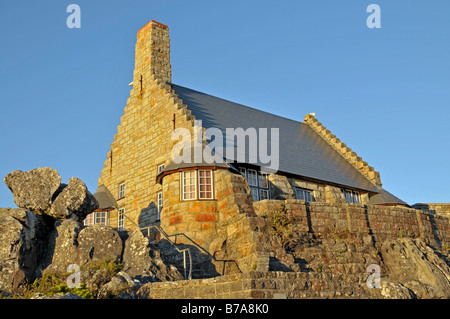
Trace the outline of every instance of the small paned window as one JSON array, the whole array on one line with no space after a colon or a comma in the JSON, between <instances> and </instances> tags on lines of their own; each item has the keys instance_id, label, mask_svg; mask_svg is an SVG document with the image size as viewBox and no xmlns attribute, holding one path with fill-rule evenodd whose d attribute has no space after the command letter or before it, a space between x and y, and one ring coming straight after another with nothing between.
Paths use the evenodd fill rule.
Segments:
<instances>
[{"instance_id":1,"label":"small paned window","mask_svg":"<svg viewBox=\"0 0 450 319\"><path fill-rule=\"evenodd\" d=\"M161 192L160 191L157 195L157 219L160 220L162 208L163 208L163 193Z\"/></svg>"},{"instance_id":2,"label":"small paned window","mask_svg":"<svg viewBox=\"0 0 450 319\"><path fill-rule=\"evenodd\" d=\"M254 201L257 201L266 199L270 199L269 182L268 178L268 174L264 173L260 173L256 170L252 169L247 169L243 167L239 168L239 170L242 175L246 178L249 185L251 189L251 194Z\"/></svg>"},{"instance_id":3,"label":"small paned window","mask_svg":"<svg viewBox=\"0 0 450 319\"><path fill-rule=\"evenodd\" d=\"M361 203L360 196L359 192L347 189L342 189L342 191L347 202L350 203Z\"/></svg>"},{"instance_id":4,"label":"small paned window","mask_svg":"<svg viewBox=\"0 0 450 319\"><path fill-rule=\"evenodd\" d=\"M315 200L314 195L313 197L313 192L310 190L296 187L295 190L295 195L296 199L299 199L304 200L307 202L314 202Z\"/></svg>"},{"instance_id":5,"label":"small paned window","mask_svg":"<svg viewBox=\"0 0 450 319\"><path fill-rule=\"evenodd\" d=\"M199 198L202 199L212 199L213 197L213 182L212 171L210 170L200 170L198 171L199 177L198 175L199 183Z\"/></svg>"},{"instance_id":6,"label":"small paned window","mask_svg":"<svg viewBox=\"0 0 450 319\"><path fill-rule=\"evenodd\" d=\"M121 183L119 186L119 199L123 198L124 196L125 198L125 183Z\"/></svg>"},{"instance_id":7,"label":"small paned window","mask_svg":"<svg viewBox=\"0 0 450 319\"><path fill-rule=\"evenodd\" d=\"M186 171L182 172L182 192L183 200L189 200L196 199L196 187L197 183L196 179L196 171L192 170L194 171Z\"/></svg>"},{"instance_id":8,"label":"small paned window","mask_svg":"<svg viewBox=\"0 0 450 319\"><path fill-rule=\"evenodd\" d=\"M120 208L118 212L118 230L124 230L125 210L124 208Z\"/></svg>"}]
</instances>

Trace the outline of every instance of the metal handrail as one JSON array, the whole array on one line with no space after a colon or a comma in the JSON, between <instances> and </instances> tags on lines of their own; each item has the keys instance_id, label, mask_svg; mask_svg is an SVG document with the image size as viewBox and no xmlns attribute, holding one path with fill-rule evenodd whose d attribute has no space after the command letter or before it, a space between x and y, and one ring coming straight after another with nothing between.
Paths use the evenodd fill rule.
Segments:
<instances>
[{"instance_id":1,"label":"metal handrail","mask_svg":"<svg viewBox=\"0 0 450 319\"><path fill-rule=\"evenodd\" d=\"M175 237L180 234L169 235L160 227L156 225L151 225L151 226L140 228L141 231L147 229L148 231L148 235L150 235L150 229L152 228L156 228L175 248L178 252L183 253L183 260L184 274L185 280L187 279L191 280L192 278L192 257L191 252L189 248L181 249L178 248L176 244L176 238L174 243L170 238L171 237ZM189 275L186 279L186 251L188 252L189 256Z\"/></svg>"},{"instance_id":2,"label":"metal handrail","mask_svg":"<svg viewBox=\"0 0 450 319\"><path fill-rule=\"evenodd\" d=\"M124 217L125 217L134 225L139 229L142 231L143 230L148 229L148 235L150 235L150 228L155 228L175 247L178 252L183 253L184 278L187 279L191 280L192 278L192 256L189 248L181 249L178 248L175 243L171 241L169 237L177 236L177 234L175 235L168 235L161 227L154 225L142 228L124 213L123 212ZM189 256L190 267L189 270L189 275L187 278L186 269L186 251L188 252ZM186 236L189 240L191 239ZM197 245L196 243L193 244Z\"/></svg>"},{"instance_id":3,"label":"metal handrail","mask_svg":"<svg viewBox=\"0 0 450 319\"><path fill-rule=\"evenodd\" d=\"M198 244L188 236L187 235L183 233L179 233L171 235L169 235L164 231L162 227L155 225L151 225L153 226L146 227L141 229L145 229L150 227L155 228L162 233L164 237L175 237L175 243L172 243L175 245L177 240L176 238L177 236L181 236L185 238L191 243L205 254L209 256L214 260L218 262L223 262L224 266L223 271L225 271L225 263L228 262L233 262L236 266L240 272L242 272L239 267L235 260L223 259L218 259L204 248Z\"/></svg>"},{"instance_id":4,"label":"metal handrail","mask_svg":"<svg viewBox=\"0 0 450 319\"><path fill-rule=\"evenodd\" d=\"M191 280L192 278L192 256L189 248L181 249L181 250L176 246L177 236L182 236L185 238L195 246L216 261L220 261L224 262L224 266L223 271L225 271L225 262L233 262L241 273L242 272L239 267L235 260L222 260L216 259L216 257L209 253L206 249L199 245L185 234L183 233L179 233L171 235L168 235L160 226L154 225L142 228L124 213L124 217L125 217L135 226L142 231L146 229L155 228L175 247L178 252L183 253L183 262L185 279L186 281L186 256L185 254L188 250L190 264L189 275L188 279ZM169 237L175 237L175 242L171 241ZM148 230L148 236L150 233Z\"/></svg>"}]
</instances>

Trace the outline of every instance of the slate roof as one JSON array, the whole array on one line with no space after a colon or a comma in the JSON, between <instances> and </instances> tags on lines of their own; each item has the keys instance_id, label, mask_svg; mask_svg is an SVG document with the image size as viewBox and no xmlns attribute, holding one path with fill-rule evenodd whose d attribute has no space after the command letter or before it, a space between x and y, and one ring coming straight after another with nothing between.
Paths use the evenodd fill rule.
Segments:
<instances>
[{"instance_id":1,"label":"slate roof","mask_svg":"<svg viewBox=\"0 0 450 319\"><path fill-rule=\"evenodd\" d=\"M103 184L101 184L97 189L93 196L95 197L99 204L99 206L98 210L103 210L112 208L116 208L117 210L118 206L117 203L114 197L110 192L107 187Z\"/></svg>"},{"instance_id":2,"label":"slate roof","mask_svg":"<svg viewBox=\"0 0 450 319\"><path fill-rule=\"evenodd\" d=\"M279 171L300 176L377 193L381 190L375 186L340 154L311 128L307 124L242 105L177 85L172 84L172 88L188 107L197 120L202 120L203 128L215 127L221 129L225 136L225 128L240 128L246 129L250 127L259 128L267 128L270 133L270 128L279 128ZM270 142L268 148L270 154Z\"/></svg>"},{"instance_id":3,"label":"slate roof","mask_svg":"<svg viewBox=\"0 0 450 319\"><path fill-rule=\"evenodd\" d=\"M369 202L369 204L378 205L404 205L409 207L409 205L405 202L384 189L381 189L379 193L375 195L370 197Z\"/></svg>"},{"instance_id":4,"label":"slate roof","mask_svg":"<svg viewBox=\"0 0 450 319\"><path fill-rule=\"evenodd\" d=\"M190 154L190 160L186 161L182 160L183 156L183 152L184 148L180 150L179 156L172 161L157 175L156 180L159 184L162 178L169 173L174 171L183 170L195 167L198 168L219 168L228 169L238 173L240 172L231 164L226 162L226 160L220 161L211 161L213 162L205 161L205 157L202 157L202 161L196 163L195 156L195 144L190 142L190 145L186 146L186 149L189 148ZM203 143L201 147L201 152L207 150L213 157L215 154L214 150L210 148L207 143Z\"/></svg>"}]
</instances>

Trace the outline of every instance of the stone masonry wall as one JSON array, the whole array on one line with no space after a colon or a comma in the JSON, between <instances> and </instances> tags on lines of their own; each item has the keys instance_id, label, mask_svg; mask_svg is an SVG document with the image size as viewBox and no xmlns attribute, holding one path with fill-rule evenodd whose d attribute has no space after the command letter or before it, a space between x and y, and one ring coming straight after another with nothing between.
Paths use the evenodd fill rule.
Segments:
<instances>
[{"instance_id":1,"label":"stone masonry wall","mask_svg":"<svg viewBox=\"0 0 450 319\"><path fill-rule=\"evenodd\" d=\"M244 273L222 276L213 278L176 282L161 282L144 285L139 292L147 298L156 299L259 299L287 299L310 298L368 298L376 292L367 288L365 284L368 275L337 275L326 273L307 273L251 271Z\"/></svg>"},{"instance_id":2,"label":"stone masonry wall","mask_svg":"<svg viewBox=\"0 0 450 319\"><path fill-rule=\"evenodd\" d=\"M387 239L403 237L416 238L421 238L438 247L450 244L450 229L449 218L428 212L410 208L356 204L343 204L310 202L290 199L285 201L267 200L254 203L255 211L259 216L275 211L283 204L289 214L295 217L297 230L301 232L313 233L316 238L327 238L363 235L371 235L375 241L381 242Z\"/></svg>"},{"instance_id":3,"label":"stone masonry wall","mask_svg":"<svg viewBox=\"0 0 450 319\"><path fill-rule=\"evenodd\" d=\"M253 224L253 242L260 244L260 249L256 249L254 254L261 259L268 257L269 261L267 269L260 269L262 264L257 264L255 269L247 269L242 272L213 278L176 282L154 283L144 285L140 292L148 298L255 298L260 299L273 298L438 298L449 296L449 289L444 269L448 269L440 252L448 250L450 239L450 230L449 219L435 214L407 208L352 204L311 203L289 199L284 201L274 200L266 200L254 203L255 212L259 217L247 215L247 221ZM282 205L285 207L284 211L289 217L296 242L284 245L272 231L273 221L270 216L279 212ZM373 264L381 266L381 289L371 289L367 287L367 267ZM234 224L236 233L249 226ZM399 263L406 263L399 268ZM440 280L438 285L434 280Z\"/></svg>"},{"instance_id":4,"label":"stone masonry wall","mask_svg":"<svg viewBox=\"0 0 450 319\"><path fill-rule=\"evenodd\" d=\"M279 174L270 174L268 177L270 184L271 199L283 200L284 199L295 199L295 187L311 190L316 202L341 203L345 203L347 202L341 190L341 188L316 181L301 179L299 178L289 177ZM361 203L366 204L369 202L369 196L367 192L360 192Z\"/></svg>"},{"instance_id":5,"label":"stone masonry wall","mask_svg":"<svg viewBox=\"0 0 450 319\"><path fill-rule=\"evenodd\" d=\"M412 205L413 208L431 212L440 215L448 217L450 217L450 203L420 203Z\"/></svg>"},{"instance_id":6,"label":"stone masonry wall","mask_svg":"<svg viewBox=\"0 0 450 319\"><path fill-rule=\"evenodd\" d=\"M171 140L171 133L175 127L182 127L192 130L194 117L191 113L166 82L170 81L169 40L167 27L156 22L151 22L138 32L136 48L135 66L133 86L122 117L99 179L98 184L104 184L117 199L119 208L124 208L127 216L141 226L148 226L152 219L147 215L154 213L157 200L157 193L162 190L162 186L156 182L157 166L163 164L168 165L171 160L171 148L178 142ZM117 211L112 211L110 217L110 223L111 227L117 227ZM119 198L119 185L125 182L125 194L124 198ZM125 218L125 227L132 230L135 226ZM162 72L155 76L158 70Z\"/></svg>"}]
</instances>

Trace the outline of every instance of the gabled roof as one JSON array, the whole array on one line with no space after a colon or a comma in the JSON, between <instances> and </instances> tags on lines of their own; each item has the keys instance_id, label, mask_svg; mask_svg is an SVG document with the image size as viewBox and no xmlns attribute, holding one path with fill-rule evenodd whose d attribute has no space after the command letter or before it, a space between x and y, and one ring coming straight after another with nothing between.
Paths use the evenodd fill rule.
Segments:
<instances>
[{"instance_id":1,"label":"gabled roof","mask_svg":"<svg viewBox=\"0 0 450 319\"><path fill-rule=\"evenodd\" d=\"M197 120L202 120L203 128L217 127L225 134L226 128L258 128L279 128L279 171L285 173L301 176L349 187L378 193L379 189L374 185L320 136L306 124L262 111L203 93L177 85L172 84L172 89L187 106ZM270 141L268 148L270 152Z\"/></svg>"},{"instance_id":2,"label":"gabled roof","mask_svg":"<svg viewBox=\"0 0 450 319\"><path fill-rule=\"evenodd\" d=\"M118 207L117 202L114 197L108 189L104 184L101 184L97 189L93 196L95 197L99 204L99 206L98 210L103 210L113 208L117 209Z\"/></svg>"}]
</instances>

